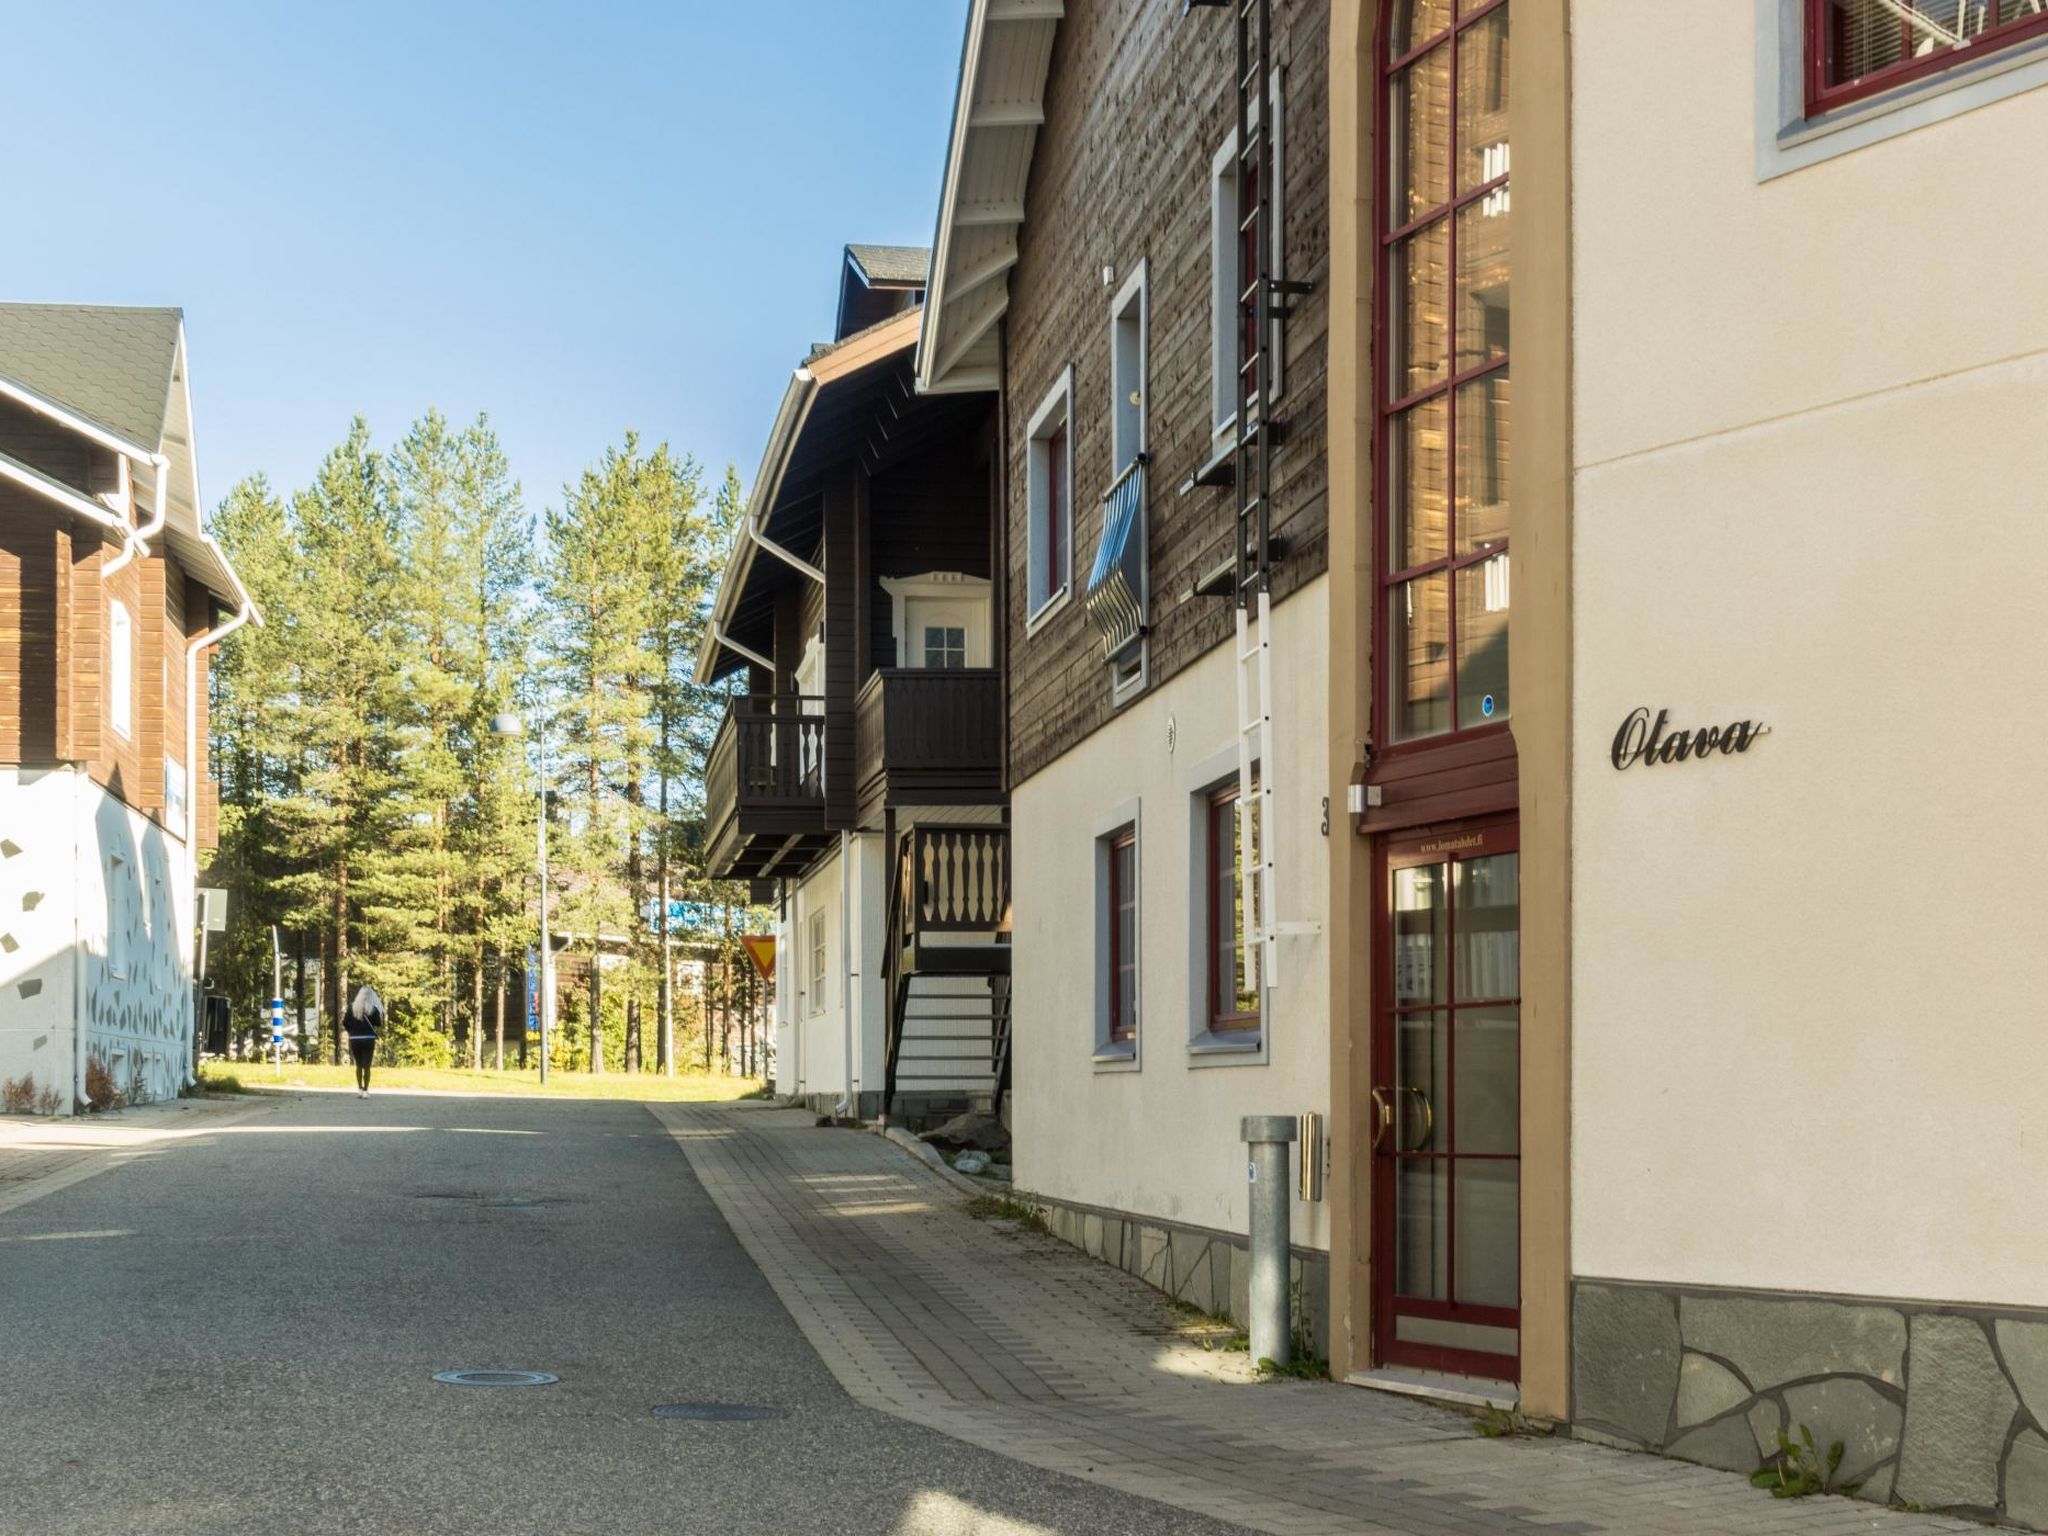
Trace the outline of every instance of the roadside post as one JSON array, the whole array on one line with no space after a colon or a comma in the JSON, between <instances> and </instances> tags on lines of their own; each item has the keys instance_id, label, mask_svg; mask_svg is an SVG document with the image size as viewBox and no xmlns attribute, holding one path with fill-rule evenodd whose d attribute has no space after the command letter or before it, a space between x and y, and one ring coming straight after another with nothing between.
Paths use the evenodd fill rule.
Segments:
<instances>
[{"instance_id":1,"label":"roadside post","mask_svg":"<svg viewBox=\"0 0 2048 1536\"><path fill-rule=\"evenodd\" d=\"M275 1074L282 1076L282 1045L284 1037L284 1005L282 997L281 969L282 965L278 927L273 924L270 928L273 950L273 987L270 1000L270 1017L271 1037Z\"/></svg>"},{"instance_id":2,"label":"roadside post","mask_svg":"<svg viewBox=\"0 0 2048 1536\"><path fill-rule=\"evenodd\" d=\"M1298 1121L1291 1115L1255 1115L1241 1117L1241 1138L1248 1146L1250 1279L1248 1324L1250 1353L1254 1363L1270 1360L1276 1366L1288 1365L1291 1357L1290 1298L1289 1294L1291 1201L1293 1192L1289 1174L1289 1146L1298 1136Z\"/></svg>"}]
</instances>

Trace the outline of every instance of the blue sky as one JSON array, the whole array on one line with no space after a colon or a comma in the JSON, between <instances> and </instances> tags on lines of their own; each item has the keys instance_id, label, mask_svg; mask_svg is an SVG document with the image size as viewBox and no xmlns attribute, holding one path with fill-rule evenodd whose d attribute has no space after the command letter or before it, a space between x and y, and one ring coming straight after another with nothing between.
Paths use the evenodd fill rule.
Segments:
<instances>
[{"instance_id":1,"label":"blue sky","mask_svg":"<svg viewBox=\"0 0 2048 1536\"><path fill-rule=\"evenodd\" d=\"M830 328L842 244L930 242L967 0L592 0L488 4L442 1L66 4L19 8L9 19L10 238L0 242L0 299L178 305L186 310L202 476L210 503L259 468L282 490L300 486L359 410L386 444L430 404L459 419L489 410L535 509L628 427L697 455L714 479L731 459L749 482L790 370Z\"/></svg>"}]
</instances>

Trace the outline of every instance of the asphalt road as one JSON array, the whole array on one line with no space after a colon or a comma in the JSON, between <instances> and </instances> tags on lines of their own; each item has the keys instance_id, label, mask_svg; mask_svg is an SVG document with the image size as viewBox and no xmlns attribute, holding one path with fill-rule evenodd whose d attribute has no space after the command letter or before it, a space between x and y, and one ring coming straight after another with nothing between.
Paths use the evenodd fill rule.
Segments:
<instances>
[{"instance_id":1,"label":"asphalt road","mask_svg":"<svg viewBox=\"0 0 2048 1536\"><path fill-rule=\"evenodd\" d=\"M1025 1536L1032 1532L1220 1533L1237 1530L999 1457L852 1404L816 1358L651 1114L630 1103L308 1093L0 1215L0 1531L9 1536L184 1536L188 1533L434 1533L903 1533L907 1536ZM787 1417L735 1424L657 1420L656 1405L707 1402L776 1407ZM556 1373L551 1386L484 1389L437 1385L434 1373L469 1367Z\"/></svg>"}]
</instances>

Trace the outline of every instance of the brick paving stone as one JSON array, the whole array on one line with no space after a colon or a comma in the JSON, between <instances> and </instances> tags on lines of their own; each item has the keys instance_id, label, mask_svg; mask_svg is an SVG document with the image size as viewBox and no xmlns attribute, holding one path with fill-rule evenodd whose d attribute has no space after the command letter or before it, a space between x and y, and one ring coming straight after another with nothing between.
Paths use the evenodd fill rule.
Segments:
<instances>
[{"instance_id":1,"label":"brick paving stone","mask_svg":"<svg viewBox=\"0 0 2048 1536\"><path fill-rule=\"evenodd\" d=\"M882 1137L817 1127L809 1114L761 1105L653 1105L735 1234L829 1369L856 1401L1023 1462L1278 1536L1829 1536L1854 1529L1884 1536L1927 1536L1983 1529L1955 1518L1914 1515L1836 1499L1774 1501L1734 1475L1561 1438L1479 1438L1466 1417L1409 1398L1332 1384L1255 1381L1245 1354L1206 1350L1183 1333L1167 1299L1127 1274L1016 1223L975 1221L956 1187Z\"/></svg>"}]
</instances>

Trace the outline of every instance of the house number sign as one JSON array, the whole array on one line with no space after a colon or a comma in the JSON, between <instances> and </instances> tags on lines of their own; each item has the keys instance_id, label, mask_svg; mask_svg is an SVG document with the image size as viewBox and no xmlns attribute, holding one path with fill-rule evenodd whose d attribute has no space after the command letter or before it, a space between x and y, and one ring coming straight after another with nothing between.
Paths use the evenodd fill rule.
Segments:
<instances>
[{"instance_id":1,"label":"house number sign","mask_svg":"<svg viewBox=\"0 0 2048 1536\"><path fill-rule=\"evenodd\" d=\"M1614 768L1619 771L1639 763L1645 766L1747 752L1757 739L1771 731L1769 725L1746 719L1727 724L1667 733L1668 710L1659 709L1653 716L1647 707L1639 707L1627 714L1614 738L1610 755Z\"/></svg>"}]
</instances>

